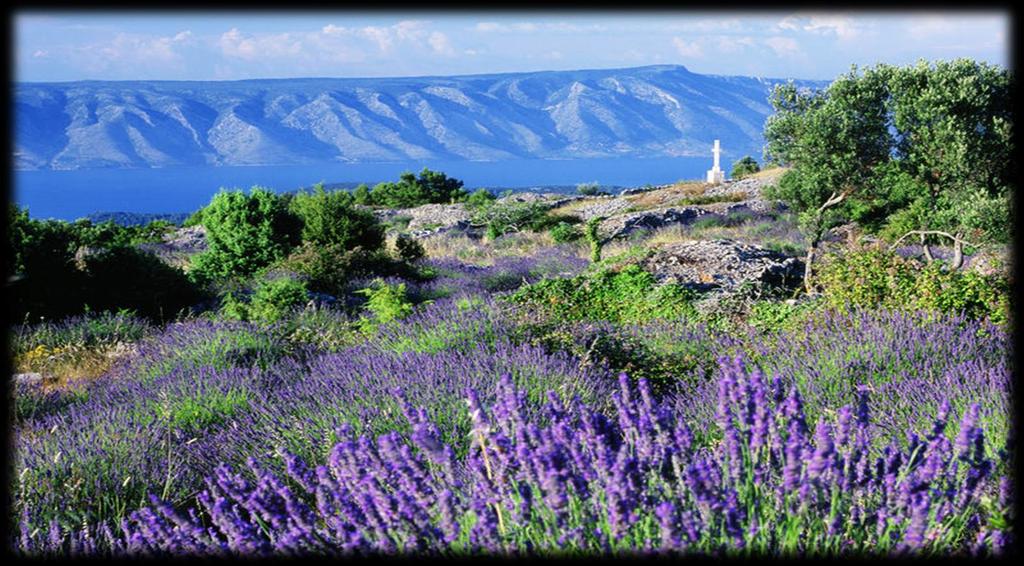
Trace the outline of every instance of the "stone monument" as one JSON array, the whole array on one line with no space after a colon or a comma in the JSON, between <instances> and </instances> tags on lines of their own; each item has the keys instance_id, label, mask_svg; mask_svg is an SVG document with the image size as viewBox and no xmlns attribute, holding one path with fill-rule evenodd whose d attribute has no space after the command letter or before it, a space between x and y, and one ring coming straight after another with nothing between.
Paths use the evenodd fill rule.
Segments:
<instances>
[{"instance_id":1,"label":"stone monument","mask_svg":"<svg viewBox=\"0 0 1024 566\"><path fill-rule=\"evenodd\" d=\"M720 140L716 139L714 142L713 153L714 157L713 168L707 172L707 183L712 184L720 184L724 182L724 173L720 168Z\"/></svg>"}]
</instances>

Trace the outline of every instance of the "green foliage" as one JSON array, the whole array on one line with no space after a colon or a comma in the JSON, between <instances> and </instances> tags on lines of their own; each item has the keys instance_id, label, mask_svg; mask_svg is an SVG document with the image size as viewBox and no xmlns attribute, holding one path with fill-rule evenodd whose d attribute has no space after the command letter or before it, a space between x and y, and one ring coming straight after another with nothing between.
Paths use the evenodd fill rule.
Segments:
<instances>
[{"instance_id":1,"label":"green foliage","mask_svg":"<svg viewBox=\"0 0 1024 566\"><path fill-rule=\"evenodd\" d=\"M492 203L496 199L495 195L485 188L480 188L468 196L465 201L467 208L474 209L480 209L485 207Z\"/></svg>"},{"instance_id":2,"label":"green foliage","mask_svg":"<svg viewBox=\"0 0 1024 566\"><path fill-rule=\"evenodd\" d=\"M805 319L807 315L814 312L819 307L819 303L815 301L806 301L793 304L784 301L763 300L754 302L751 306L747 323L754 328L763 331L780 331L785 330L789 331L797 328Z\"/></svg>"},{"instance_id":3,"label":"green foliage","mask_svg":"<svg viewBox=\"0 0 1024 566\"><path fill-rule=\"evenodd\" d=\"M761 170L756 160L751 156L747 155L735 162L730 173L730 177L737 180L758 172Z\"/></svg>"},{"instance_id":4,"label":"green foliage","mask_svg":"<svg viewBox=\"0 0 1024 566\"><path fill-rule=\"evenodd\" d=\"M84 259L85 289L86 293L83 299L90 308L99 311L129 309L146 318L163 321L171 319L201 301L205 296L201 289L180 269L169 265L153 255L133 247L123 246L106 249Z\"/></svg>"},{"instance_id":5,"label":"green foliage","mask_svg":"<svg viewBox=\"0 0 1024 566\"><path fill-rule=\"evenodd\" d=\"M896 238L912 230L938 230L972 242L1007 242L1010 236L1011 149L1010 75L1006 69L965 59L896 68L883 63L858 74L856 68L836 80L825 91L814 93L801 92L792 85L778 86L771 97L776 113L765 123L766 153L772 161L793 166L770 196L783 200L801 215L803 228L811 235L812 247L831 226L854 219L870 231L880 231L888 238ZM933 244L937 235L927 237Z\"/></svg>"},{"instance_id":6,"label":"green foliage","mask_svg":"<svg viewBox=\"0 0 1024 566\"><path fill-rule=\"evenodd\" d=\"M656 285L653 276L636 265L630 265L619 271L603 270L591 275L583 275L572 278L545 279L536 283L522 287L508 298L511 302L532 306L556 322L606 320L614 322L642 322L654 319L669 319L694 315L692 304L695 294L676 284Z\"/></svg>"},{"instance_id":7,"label":"green foliage","mask_svg":"<svg viewBox=\"0 0 1024 566\"><path fill-rule=\"evenodd\" d=\"M595 196L603 194L607 194L601 191L600 185L596 182L591 182L587 183L583 183L577 184L576 189L579 194L586 196Z\"/></svg>"},{"instance_id":8,"label":"green foliage","mask_svg":"<svg viewBox=\"0 0 1024 566\"><path fill-rule=\"evenodd\" d=\"M166 411L170 425L181 430L196 433L222 424L234 415L248 410L250 405L247 391L243 389L232 389L225 391L211 391L192 397L174 399ZM157 407L159 402L153 402Z\"/></svg>"},{"instance_id":9,"label":"green foliage","mask_svg":"<svg viewBox=\"0 0 1024 566\"><path fill-rule=\"evenodd\" d=\"M301 275L306 281L310 291L340 296L346 293L348 283L355 278L377 275L393 275L407 277L417 277L417 272L404 261L394 261L385 249L366 250L358 247L350 250L339 244L321 246L305 243L287 257L275 263L273 268Z\"/></svg>"},{"instance_id":10,"label":"green foliage","mask_svg":"<svg viewBox=\"0 0 1024 566\"><path fill-rule=\"evenodd\" d=\"M582 234L577 227L565 221L561 221L550 229L549 232L553 240L557 243L565 243L575 241L581 238Z\"/></svg>"},{"instance_id":11,"label":"green foliage","mask_svg":"<svg viewBox=\"0 0 1024 566\"><path fill-rule=\"evenodd\" d=\"M475 212L472 217L472 222L477 225L485 226L487 237L493 239L508 233L523 231L541 222L548 212L544 204L537 202L509 202L499 203L495 202Z\"/></svg>"},{"instance_id":12,"label":"green foliage","mask_svg":"<svg viewBox=\"0 0 1024 566\"><path fill-rule=\"evenodd\" d=\"M360 183L352 193L354 203L359 205L370 206L374 204L371 192L369 188L365 183Z\"/></svg>"},{"instance_id":13,"label":"green foliage","mask_svg":"<svg viewBox=\"0 0 1024 566\"><path fill-rule=\"evenodd\" d=\"M220 191L204 210L202 217L205 228L208 249L194 258L192 272L201 279L218 277L247 276L283 257L301 240L302 221L288 210L284 199L270 191L256 187L247 194L241 191Z\"/></svg>"},{"instance_id":14,"label":"green foliage","mask_svg":"<svg viewBox=\"0 0 1024 566\"><path fill-rule=\"evenodd\" d=\"M973 271L949 271L939 262L934 262L922 268L888 251L877 249L869 249L827 256L821 268L818 283L822 288L823 299L841 311L852 307L921 310L962 313L971 318L988 317L995 322L1006 322L1009 312L1009 285L1005 279L997 276L985 276Z\"/></svg>"},{"instance_id":15,"label":"green foliage","mask_svg":"<svg viewBox=\"0 0 1024 566\"><path fill-rule=\"evenodd\" d=\"M233 293L228 293L224 298L220 314L226 318L246 321L275 322L307 302L307 289L305 281L284 277L281 278L262 281L256 288L251 299L248 303L243 302L236 298Z\"/></svg>"},{"instance_id":16,"label":"green foliage","mask_svg":"<svg viewBox=\"0 0 1024 566\"><path fill-rule=\"evenodd\" d=\"M370 250L378 248L382 245L384 237L384 229L373 214L367 210L356 208L354 197L345 191L326 192L321 184L317 184L313 193L300 192L293 197L289 208L302 222L302 241L322 246L337 244L348 250L358 246Z\"/></svg>"},{"instance_id":17,"label":"green foliage","mask_svg":"<svg viewBox=\"0 0 1024 566\"><path fill-rule=\"evenodd\" d=\"M360 324L365 331L371 331L381 324L385 324L394 320L404 318L413 312L413 304L407 297L405 283L393 284L388 284L379 279L367 288L361 289L355 292L367 296L367 302L363 308L371 314L372 318L362 318Z\"/></svg>"},{"instance_id":18,"label":"green foliage","mask_svg":"<svg viewBox=\"0 0 1024 566\"><path fill-rule=\"evenodd\" d=\"M586 223L584 231L584 236L590 245L591 253L590 259L593 264L601 261L601 250L603 244L598 234L598 226L605 217L593 217Z\"/></svg>"},{"instance_id":19,"label":"green foliage","mask_svg":"<svg viewBox=\"0 0 1024 566\"><path fill-rule=\"evenodd\" d=\"M398 182L388 182L380 183L374 187L370 195L373 204L393 208L408 208L430 203L451 203L465 199L467 195L463 188L463 181L447 177L444 173L432 171L424 167L418 177L411 172L402 173Z\"/></svg>"},{"instance_id":20,"label":"green foliage","mask_svg":"<svg viewBox=\"0 0 1024 566\"><path fill-rule=\"evenodd\" d=\"M150 319L167 319L202 298L201 294L180 270L167 265L154 256L132 247L137 240L148 238L147 234L160 233L166 228L165 223L152 223L143 227L122 227L111 222L94 225L87 220L70 223L53 220L41 221L30 219L27 212L10 206L8 221L8 247L12 269L7 275L19 275L8 287L13 300L9 302L10 315L18 320L29 315L56 318L83 312L86 306L94 310L108 310L131 309ZM84 252L76 257L77 250Z\"/></svg>"},{"instance_id":21,"label":"green foliage","mask_svg":"<svg viewBox=\"0 0 1024 566\"><path fill-rule=\"evenodd\" d=\"M425 257L425 250L421 243L414 238L406 234L399 234L395 241L396 254L400 260L408 262L414 262Z\"/></svg>"},{"instance_id":22,"label":"green foliage","mask_svg":"<svg viewBox=\"0 0 1024 566\"><path fill-rule=\"evenodd\" d=\"M418 178L418 182L424 189L429 203L453 203L465 200L468 194L463 188L463 181L448 177L445 173L432 171L425 167L420 173Z\"/></svg>"}]
</instances>

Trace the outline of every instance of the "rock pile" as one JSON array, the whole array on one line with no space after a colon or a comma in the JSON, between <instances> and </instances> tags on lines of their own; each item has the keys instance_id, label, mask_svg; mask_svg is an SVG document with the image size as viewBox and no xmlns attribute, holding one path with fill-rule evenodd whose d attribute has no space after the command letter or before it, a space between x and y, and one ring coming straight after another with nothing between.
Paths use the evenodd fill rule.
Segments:
<instances>
[{"instance_id":1,"label":"rock pile","mask_svg":"<svg viewBox=\"0 0 1024 566\"><path fill-rule=\"evenodd\" d=\"M791 289L799 286L803 273L803 265L801 261L761 247L729 240L702 240L674 244L663 247L641 262L642 267L652 273L659 283L673 282L697 290L718 293L733 293L746 289L757 291L765 291L775 289Z\"/></svg>"},{"instance_id":2,"label":"rock pile","mask_svg":"<svg viewBox=\"0 0 1024 566\"><path fill-rule=\"evenodd\" d=\"M623 238L639 230L652 230L675 224L687 224L700 217L715 214L705 209L697 207L674 208L658 209L629 213L611 217L601 223L599 227L599 232L606 240Z\"/></svg>"}]
</instances>

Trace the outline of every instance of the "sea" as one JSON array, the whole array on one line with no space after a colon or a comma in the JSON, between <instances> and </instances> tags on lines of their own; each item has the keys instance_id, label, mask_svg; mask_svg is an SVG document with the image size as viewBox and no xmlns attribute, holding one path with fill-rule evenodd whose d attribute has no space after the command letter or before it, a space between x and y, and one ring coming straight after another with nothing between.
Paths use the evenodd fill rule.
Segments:
<instances>
[{"instance_id":1,"label":"sea","mask_svg":"<svg viewBox=\"0 0 1024 566\"><path fill-rule=\"evenodd\" d=\"M248 189L257 185L279 192L288 192L310 187L317 183L336 188L353 188L360 183L372 185L384 181L397 181L403 171L419 172L425 167L462 180L466 189L487 188L497 193L510 189L520 191L573 192L579 183L596 183L607 190L655 185L702 178L711 165L709 158L680 157L676 158L621 158L558 160L516 160L495 162L443 161L307 165L189 167L138 169L91 169L67 171L13 171L11 199L21 207L27 207L32 218L72 220L102 213L177 214L191 212L207 204L219 190Z\"/></svg>"}]
</instances>

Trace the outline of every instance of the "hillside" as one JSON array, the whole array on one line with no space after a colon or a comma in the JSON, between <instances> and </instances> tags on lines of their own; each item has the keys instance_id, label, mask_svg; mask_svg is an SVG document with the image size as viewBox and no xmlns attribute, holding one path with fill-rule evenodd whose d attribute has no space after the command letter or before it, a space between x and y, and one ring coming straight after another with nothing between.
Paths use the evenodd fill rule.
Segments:
<instances>
[{"instance_id":1,"label":"hillside","mask_svg":"<svg viewBox=\"0 0 1024 566\"><path fill-rule=\"evenodd\" d=\"M123 81L113 82L25 83L15 84L15 168L69 170L86 168L159 167L182 165L266 165L292 163L369 162L434 159L497 160L520 158L670 157L708 155L713 139L721 139L726 159L762 153L762 126L771 109L767 99L771 87L783 80L694 74L681 66L653 66L640 68L412 78L251 80L228 82ZM803 86L824 87L821 81L796 81Z\"/></svg>"}]
</instances>

